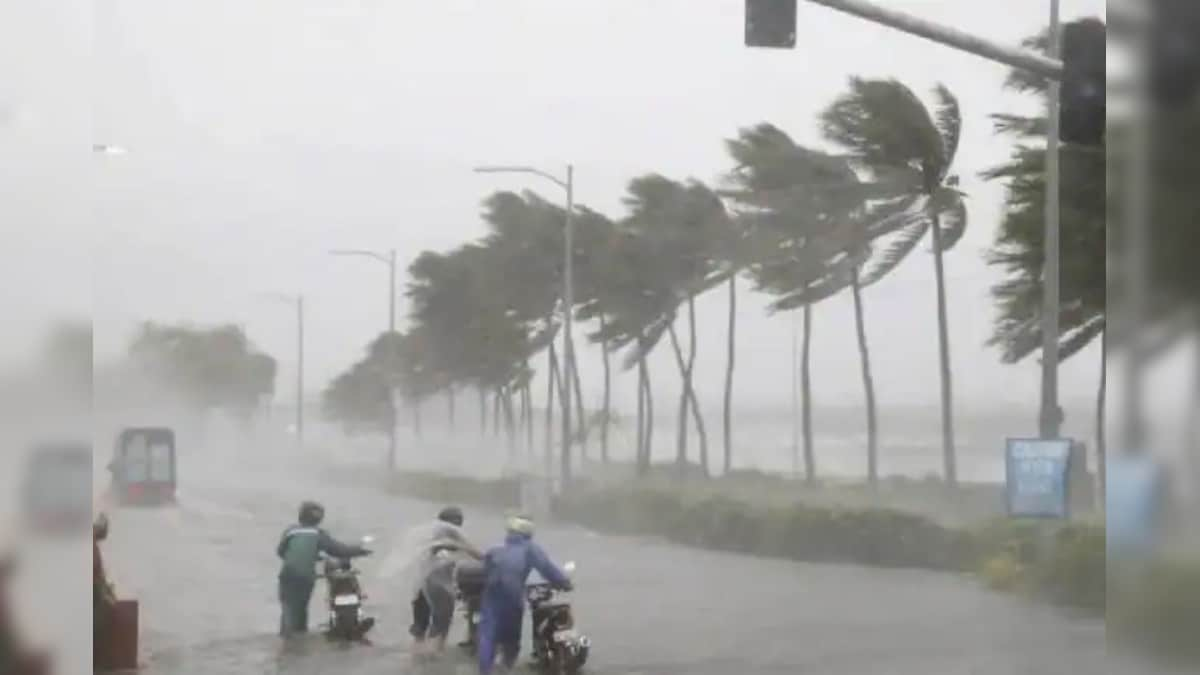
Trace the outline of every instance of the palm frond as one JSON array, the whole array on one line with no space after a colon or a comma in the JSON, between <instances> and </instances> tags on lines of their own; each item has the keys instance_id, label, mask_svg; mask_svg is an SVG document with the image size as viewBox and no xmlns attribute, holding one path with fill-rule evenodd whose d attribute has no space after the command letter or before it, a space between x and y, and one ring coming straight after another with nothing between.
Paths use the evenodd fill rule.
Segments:
<instances>
[{"instance_id":1,"label":"palm frond","mask_svg":"<svg viewBox=\"0 0 1200 675\"><path fill-rule=\"evenodd\" d=\"M865 167L887 167L942 171L946 163L946 145L941 133L922 102L907 86L895 80L871 80L854 77L849 82L849 91L838 98L820 115L820 124L824 137L849 151Z\"/></svg>"},{"instance_id":2,"label":"palm frond","mask_svg":"<svg viewBox=\"0 0 1200 675\"><path fill-rule=\"evenodd\" d=\"M899 231L878 256L869 262L869 266L861 276L860 285L866 287L878 282L897 267L916 247L929 230L929 223L926 217L915 218L903 229Z\"/></svg>"},{"instance_id":3,"label":"palm frond","mask_svg":"<svg viewBox=\"0 0 1200 675\"><path fill-rule=\"evenodd\" d=\"M1011 136L1022 139L1041 140L1045 138L1048 130L1048 125L1045 117L1033 117L1004 113L997 113L989 116L993 123L993 131L998 134Z\"/></svg>"},{"instance_id":4,"label":"palm frond","mask_svg":"<svg viewBox=\"0 0 1200 675\"><path fill-rule=\"evenodd\" d=\"M961 127L962 123L960 107L957 99L951 91L943 84L939 84L935 87L934 94L937 101L935 112L935 123L944 149L939 163L940 169L940 179L944 180L955 160L961 136Z\"/></svg>"},{"instance_id":5,"label":"palm frond","mask_svg":"<svg viewBox=\"0 0 1200 675\"><path fill-rule=\"evenodd\" d=\"M951 250L963 237L968 223L968 216L965 201L961 193L949 188L939 188L930 201L930 212L936 216L941 230L941 244L943 252Z\"/></svg>"}]
</instances>

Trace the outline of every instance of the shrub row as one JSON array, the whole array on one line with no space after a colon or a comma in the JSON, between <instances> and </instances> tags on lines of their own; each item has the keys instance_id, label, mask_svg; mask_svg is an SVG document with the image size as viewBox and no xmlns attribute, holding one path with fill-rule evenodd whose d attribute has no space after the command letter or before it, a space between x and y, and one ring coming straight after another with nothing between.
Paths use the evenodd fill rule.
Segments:
<instances>
[{"instance_id":1,"label":"shrub row","mask_svg":"<svg viewBox=\"0 0 1200 675\"><path fill-rule=\"evenodd\" d=\"M986 583L995 589L1030 594L1060 604L1098 613L1105 611L1107 574L1105 528L1098 524L1074 523L1063 525L1043 525L1036 523L1008 520L995 522L974 532L976 568Z\"/></svg>"},{"instance_id":2,"label":"shrub row","mask_svg":"<svg viewBox=\"0 0 1200 675\"><path fill-rule=\"evenodd\" d=\"M825 507L799 502L784 505L767 500L760 504L724 495L659 486L579 489L554 501L554 516L605 533L657 536L686 546L810 562L932 569L979 574L988 585L999 590L1026 593L1062 604L1101 613L1105 606L1105 538L1103 525L1071 524L1047 530L1039 524L999 519L970 530L943 526L926 517L894 509ZM432 501L465 503L494 508L512 508L520 504L520 484L517 478L484 480L427 473L397 474L390 487L397 492Z\"/></svg>"},{"instance_id":3,"label":"shrub row","mask_svg":"<svg viewBox=\"0 0 1200 675\"><path fill-rule=\"evenodd\" d=\"M585 493L558 500L554 505L556 515L600 531L629 534L656 535L687 546L813 562L837 562L881 566L960 570L968 568L971 548L970 535L940 526L923 517L887 509L834 509L795 504L791 506L756 506L724 496L685 497L666 490L637 488L626 490L608 490Z\"/></svg>"},{"instance_id":4,"label":"shrub row","mask_svg":"<svg viewBox=\"0 0 1200 675\"><path fill-rule=\"evenodd\" d=\"M429 501L441 503L460 503L502 509L514 508L520 505L520 483L518 478L482 479L454 476L430 472L405 472L393 474L387 487L389 491Z\"/></svg>"}]
</instances>

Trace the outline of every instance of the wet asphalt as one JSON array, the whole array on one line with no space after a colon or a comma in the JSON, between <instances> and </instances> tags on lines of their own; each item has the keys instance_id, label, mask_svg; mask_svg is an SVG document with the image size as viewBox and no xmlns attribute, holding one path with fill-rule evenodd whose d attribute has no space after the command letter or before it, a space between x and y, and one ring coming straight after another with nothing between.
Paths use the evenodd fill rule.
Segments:
<instances>
[{"instance_id":1,"label":"wet asphalt","mask_svg":"<svg viewBox=\"0 0 1200 675\"><path fill-rule=\"evenodd\" d=\"M600 675L703 675L811 673L825 675L1054 675L1077 672L1099 675L1144 672L1106 658L1103 622L983 589L969 578L943 573L795 563L688 549L649 539L603 536L572 526L543 523L537 537L555 560L577 562L575 605L579 625L595 644L588 672ZM349 540L370 532L379 538L375 548L386 553L404 529L431 518L439 506L387 495L373 486L331 479L316 459L284 471L271 458L232 456L182 464L179 506L161 509L112 509L112 534L104 546L106 562L120 595L140 600L144 675L176 673L225 675L444 674L476 672L470 660L454 652L428 663L409 651L407 590L397 579L383 580L374 571L382 555L361 562L368 607L378 618L371 646L342 647L325 642L318 633L285 646L274 633L278 622L275 545L300 500L314 498L327 504L330 532ZM85 607L57 605L42 612L39 625L75 636L59 650L66 675L84 672L90 645ZM85 542L46 542L30 548L31 573L47 582L74 568ZM483 546L501 537L500 515L468 511L467 531ZM318 587L311 610L315 623L322 621L323 588ZM82 599L82 584L70 594Z\"/></svg>"}]
</instances>

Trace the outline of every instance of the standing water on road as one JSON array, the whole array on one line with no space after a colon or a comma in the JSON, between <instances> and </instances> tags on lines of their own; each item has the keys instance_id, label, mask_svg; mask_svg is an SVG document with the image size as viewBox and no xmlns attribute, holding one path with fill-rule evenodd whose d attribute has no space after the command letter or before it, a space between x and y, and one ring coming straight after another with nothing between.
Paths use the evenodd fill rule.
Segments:
<instances>
[{"instance_id":1,"label":"standing water on road","mask_svg":"<svg viewBox=\"0 0 1200 675\"><path fill-rule=\"evenodd\" d=\"M617 675L689 673L699 675L813 673L836 675L907 674L1119 673L1106 664L1103 621L1084 619L985 590L967 578L943 573L795 563L686 549L643 538L601 536L575 527L543 523L536 537L553 557L581 561L574 602L577 619L596 645L586 672ZM119 588L142 603L147 675L174 673L252 674L271 673L470 673L474 663L452 647L443 659L429 663L411 654L407 634L411 585L378 579L380 560L362 560L368 609L379 618L370 645L329 645L319 634L285 645L277 636L274 543L301 499L317 499L326 505L329 532L348 540L367 532L383 534L379 551L403 544L392 536L433 519L440 505L387 496L372 486L330 482L322 466L274 465L229 459L211 462L197 457L181 481L182 498L178 509L117 511L105 552ZM480 545L498 542L503 533L503 515L468 508L465 530ZM451 646L465 630L457 616ZM323 590L318 588L312 606L317 617Z\"/></svg>"}]
</instances>

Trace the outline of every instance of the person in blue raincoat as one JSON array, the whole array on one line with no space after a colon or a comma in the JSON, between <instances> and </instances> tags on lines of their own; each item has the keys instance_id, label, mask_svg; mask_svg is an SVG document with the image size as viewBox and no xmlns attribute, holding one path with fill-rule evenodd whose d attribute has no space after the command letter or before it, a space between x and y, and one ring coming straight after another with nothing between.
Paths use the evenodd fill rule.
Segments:
<instances>
[{"instance_id":1,"label":"person in blue raincoat","mask_svg":"<svg viewBox=\"0 0 1200 675\"><path fill-rule=\"evenodd\" d=\"M483 595L479 629L478 657L481 675L490 675L494 667L498 650L505 666L511 669L519 655L525 604L525 587L529 575L534 569L549 583L564 590L571 590L571 580L533 540L534 524L528 516L519 515L508 518L506 539L502 545L489 549L484 558L486 578Z\"/></svg>"}]
</instances>

